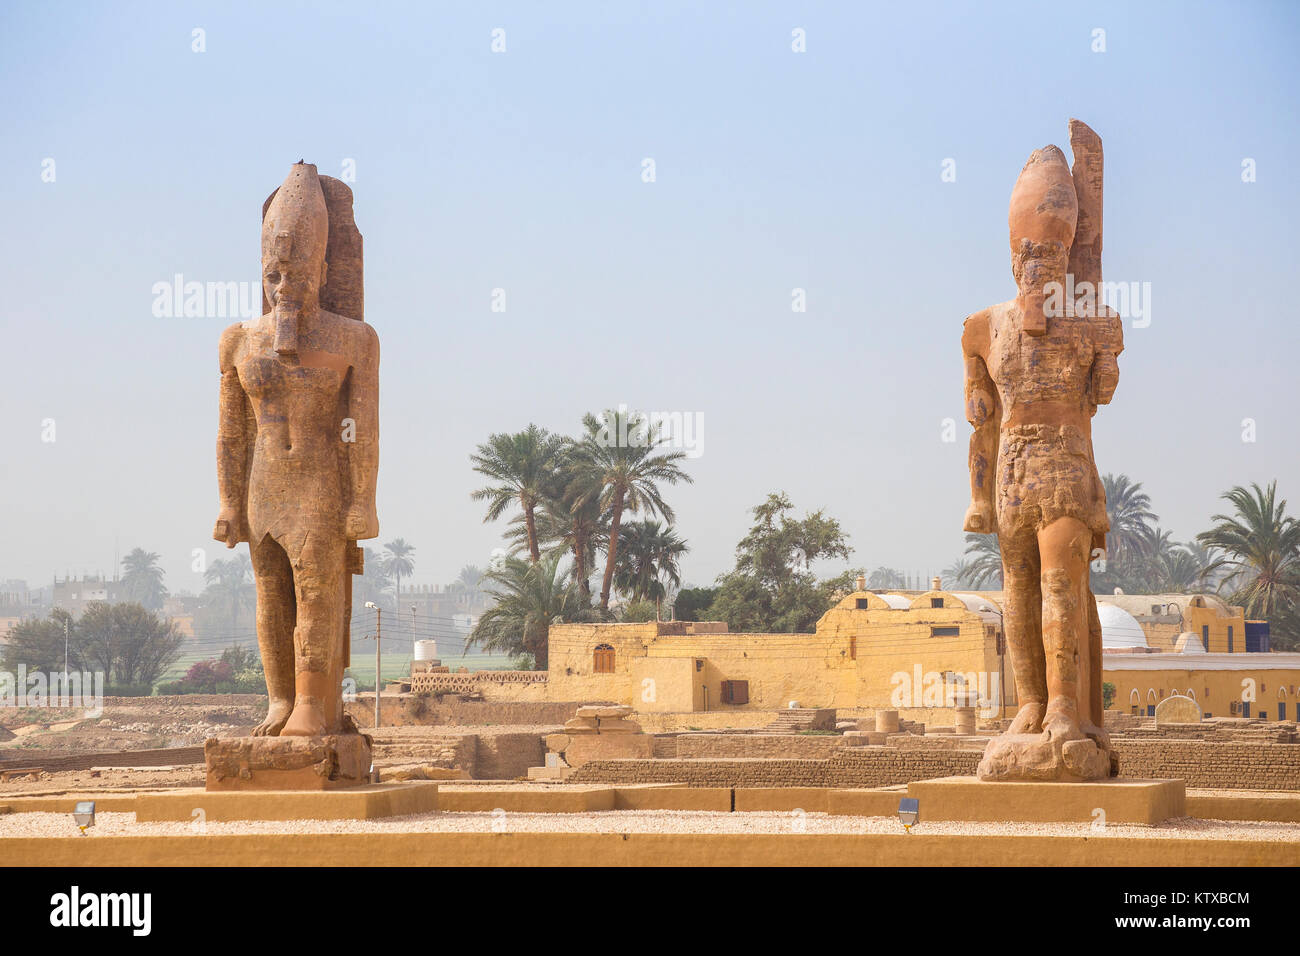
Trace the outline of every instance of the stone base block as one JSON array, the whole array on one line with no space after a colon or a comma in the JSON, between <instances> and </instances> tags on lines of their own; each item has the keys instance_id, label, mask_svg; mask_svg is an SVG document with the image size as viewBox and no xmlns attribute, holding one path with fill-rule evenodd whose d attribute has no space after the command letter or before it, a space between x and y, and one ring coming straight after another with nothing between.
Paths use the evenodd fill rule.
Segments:
<instances>
[{"instance_id":1,"label":"stone base block","mask_svg":"<svg viewBox=\"0 0 1300 956\"><path fill-rule=\"evenodd\" d=\"M983 781L973 777L948 777L909 783L907 795L920 801L920 821L946 821L1021 822L1033 823L1058 822L1155 825L1167 819L1186 815L1185 781L1178 779L1131 779L1113 778L1085 783Z\"/></svg>"},{"instance_id":2,"label":"stone base block","mask_svg":"<svg viewBox=\"0 0 1300 956\"><path fill-rule=\"evenodd\" d=\"M578 767L593 760L627 759L648 758L653 756L653 737L645 734L608 734L596 735L574 735L564 753L564 760L571 767Z\"/></svg>"},{"instance_id":3,"label":"stone base block","mask_svg":"<svg viewBox=\"0 0 1300 956\"><path fill-rule=\"evenodd\" d=\"M368 784L372 757L371 737L360 734L340 734L320 737L270 737L210 738L205 741L206 789L210 791L294 790L317 791L355 787Z\"/></svg>"},{"instance_id":4,"label":"stone base block","mask_svg":"<svg viewBox=\"0 0 1300 956\"><path fill-rule=\"evenodd\" d=\"M576 768L565 766L558 766L552 767L544 766L528 768L527 775L529 781L562 782L575 772Z\"/></svg>"},{"instance_id":5,"label":"stone base block","mask_svg":"<svg viewBox=\"0 0 1300 956\"><path fill-rule=\"evenodd\" d=\"M342 790L318 791L303 790L289 791L259 790L237 791L217 791L189 788L163 793L143 793L136 795L135 808L137 821L221 822L251 820L363 820L430 812L438 809L438 783L412 782L368 785Z\"/></svg>"}]
</instances>

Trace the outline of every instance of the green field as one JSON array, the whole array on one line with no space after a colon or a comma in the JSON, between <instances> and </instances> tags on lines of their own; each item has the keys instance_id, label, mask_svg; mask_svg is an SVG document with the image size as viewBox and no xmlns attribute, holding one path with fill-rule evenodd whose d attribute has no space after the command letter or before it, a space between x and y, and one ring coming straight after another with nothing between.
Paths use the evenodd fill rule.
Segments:
<instances>
[{"instance_id":1,"label":"green field","mask_svg":"<svg viewBox=\"0 0 1300 956\"><path fill-rule=\"evenodd\" d=\"M443 657L441 662L453 671L465 666L469 671L510 669L512 659L505 655L470 654L465 656ZM358 682L358 689L365 690L373 689L375 669L373 645L369 645L369 653L364 652L367 648L363 645L353 647L352 663L347 672ZM214 651L210 646L186 648L182 655L160 678L159 683L181 679L192 664L220 656L220 650ZM407 677L410 672L411 654L404 653L382 654L382 673L386 680Z\"/></svg>"}]
</instances>

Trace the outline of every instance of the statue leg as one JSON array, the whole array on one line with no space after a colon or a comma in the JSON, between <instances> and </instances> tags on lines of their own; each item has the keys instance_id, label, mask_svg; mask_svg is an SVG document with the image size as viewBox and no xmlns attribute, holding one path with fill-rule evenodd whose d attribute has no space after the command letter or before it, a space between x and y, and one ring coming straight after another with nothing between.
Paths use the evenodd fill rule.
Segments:
<instances>
[{"instance_id":1,"label":"statue leg","mask_svg":"<svg viewBox=\"0 0 1300 956\"><path fill-rule=\"evenodd\" d=\"M1091 532L1083 522L1073 517L1061 517L1038 532L1041 573L1043 641L1046 661L1048 704L1042 727L1051 738L1065 741L1082 739L1081 713L1091 713L1091 662L1088 612L1081 585L1086 583ZM1085 654L1089 664L1082 664Z\"/></svg>"},{"instance_id":2,"label":"statue leg","mask_svg":"<svg viewBox=\"0 0 1300 956\"><path fill-rule=\"evenodd\" d=\"M298 612L294 635L296 696L292 713L281 735L314 736L339 732L334 719L338 712L341 695L341 639L344 620L344 596L341 583L344 579L344 542L342 538L313 531L302 534L302 544L293 560L294 581Z\"/></svg>"},{"instance_id":3,"label":"statue leg","mask_svg":"<svg viewBox=\"0 0 1300 956\"><path fill-rule=\"evenodd\" d=\"M1091 591L1089 579L1086 575L1082 585L1082 597L1087 613L1087 630L1088 652L1086 656L1081 653L1081 658L1089 663L1088 679L1087 707L1081 709L1081 728L1085 735L1093 739L1106 751L1111 749L1108 735L1104 729L1104 710L1102 690L1102 637L1096 599Z\"/></svg>"},{"instance_id":4,"label":"statue leg","mask_svg":"<svg viewBox=\"0 0 1300 956\"><path fill-rule=\"evenodd\" d=\"M1048 698L1041 624L1040 572L1037 540L1033 533L1021 535L1003 535L1001 541L1003 572L1003 623L1007 652L1011 662L1019 708L1007 734L1039 734Z\"/></svg>"},{"instance_id":5,"label":"statue leg","mask_svg":"<svg viewBox=\"0 0 1300 956\"><path fill-rule=\"evenodd\" d=\"M276 736L280 733L292 710L295 690L293 636L295 621L295 597L292 571L287 554L269 534L250 550L255 577L257 596L256 624L260 654L264 669L269 700L268 716L251 732L255 736Z\"/></svg>"}]
</instances>

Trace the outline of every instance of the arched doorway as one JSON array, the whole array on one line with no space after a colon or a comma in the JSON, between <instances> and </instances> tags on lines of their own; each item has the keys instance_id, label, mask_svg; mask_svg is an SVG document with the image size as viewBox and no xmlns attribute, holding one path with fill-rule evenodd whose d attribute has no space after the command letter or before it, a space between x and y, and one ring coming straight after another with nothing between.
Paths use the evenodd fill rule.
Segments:
<instances>
[{"instance_id":1,"label":"arched doorway","mask_svg":"<svg viewBox=\"0 0 1300 956\"><path fill-rule=\"evenodd\" d=\"M595 647L593 653L593 673L600 674L604 673L611 674L615 672L615 649L610 644L600 644Z\"/></svg>"}]
</instances>

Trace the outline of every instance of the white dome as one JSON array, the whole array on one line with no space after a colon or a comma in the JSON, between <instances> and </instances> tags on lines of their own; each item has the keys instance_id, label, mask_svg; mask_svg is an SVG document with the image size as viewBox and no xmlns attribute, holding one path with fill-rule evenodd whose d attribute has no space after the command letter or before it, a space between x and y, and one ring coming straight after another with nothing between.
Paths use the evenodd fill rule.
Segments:
<instances>
[{"instance_id":1,"label":"white dome","mask_svg":"<svg viewBox=\"0 0 1300 956\"><path fill-rule=\"evenodd\" d=\"M1206 650L1202 643L1200 636L1193 632L1188 631L1179 635L1176 641L1175 650L1179 653L1206 653Z\"/></svg>"},{"instance_id":2,"label":"white dome","mask_svg":"<svg viewBox=\"0 0 1300 956\"><path fill-rule=\"evenodd\" d=\"M1145 634L1135 618L1126 611L1115 605L1099 601L1097 607L1102 630L1103 648L1148 648Z\"/></svg>"}]
</instances>

